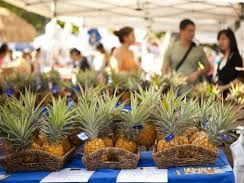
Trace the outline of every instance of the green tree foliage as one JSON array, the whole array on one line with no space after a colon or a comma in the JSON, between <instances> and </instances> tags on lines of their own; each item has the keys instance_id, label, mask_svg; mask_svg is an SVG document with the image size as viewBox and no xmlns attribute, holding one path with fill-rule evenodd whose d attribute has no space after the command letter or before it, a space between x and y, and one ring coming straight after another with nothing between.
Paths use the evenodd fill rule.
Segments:
<instances>
[{"instance_id":1,"label":"green tree foliage","mask_svg":"<svg viewBox=\"0 0 244 183\"><path fill-rule=\"evenodd\" d=\"M32 24L39 33L43 33L45 28L45 24L49 21L49 19L40 15L30 12L27 11L23 9L17 7L5 2L5 1L0 0L0 7L2 7L8 9L12 12L26 20L28 23Z\"/></svg>"}]
</instances>

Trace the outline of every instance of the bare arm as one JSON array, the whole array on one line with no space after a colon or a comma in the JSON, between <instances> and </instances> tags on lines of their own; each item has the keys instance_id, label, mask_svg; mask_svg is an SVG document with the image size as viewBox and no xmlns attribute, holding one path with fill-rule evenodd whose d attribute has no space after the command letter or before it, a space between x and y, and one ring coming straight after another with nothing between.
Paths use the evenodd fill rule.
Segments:
<instances>
[{"instance_id":1,"label":"bare arm","mask_svg":"<svg viewBox=\"0 0 244 183\"><path fill-rule=\"evenodd\" d=\"M219 86L220 91L222 92L230 88L231 88L231 86L236 84L240 82L240 80L238 79L236 79L231 82L225 85L223 85Z\"/></svg>"},{"instance_id":2,"label":"bare arm","mask_svg":"<svg viewBox=\"0 0 244 183\"><path fill-rule=\"evenodd\" d=\"M186 81L189 83L194 83L199 77L203 76L210 70L211 66L204 51L202 51L204 50L200 48L200 60L202 65L204 65L204 68L202 68L194 72L188 76Z\"/></svg>"}]
</instances>

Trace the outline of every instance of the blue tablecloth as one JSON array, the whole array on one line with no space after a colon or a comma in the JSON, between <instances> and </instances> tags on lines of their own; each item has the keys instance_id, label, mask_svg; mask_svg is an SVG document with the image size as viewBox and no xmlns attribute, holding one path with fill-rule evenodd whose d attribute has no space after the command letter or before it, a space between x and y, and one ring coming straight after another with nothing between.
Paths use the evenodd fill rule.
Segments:
<instances>
[{"instance_id":1,"label":"blue tablecloth","mask_svg":"<svg viewBox=\"0 0 244 183\"><path fill-rule=\"evenodd\" d=\"M220 174L208 175L176 175L176 168L170 168L168 171L169 183L234 183L234 176L233 172L228 172ZM7 183L37 183L47 175L50 173L48 172L40 172L26 173L13 173L6 179L0 182ZM120 170L104 169L100 169L95 172L90 179L89 183L116 183L116 178ZM139 162L139 167L151 167L156 165L152 159L151 152L141 152L141 159ZM82 164L80 155L75 155L71 161L66 165L66 168L79 168L84 167ZM213 166L220 167L224 166L229 164L227 159L223 151L219 151L219 157L216 162ZM0 173L4 173L4 171L1 167Z\"/></svg>"}]
</instances>

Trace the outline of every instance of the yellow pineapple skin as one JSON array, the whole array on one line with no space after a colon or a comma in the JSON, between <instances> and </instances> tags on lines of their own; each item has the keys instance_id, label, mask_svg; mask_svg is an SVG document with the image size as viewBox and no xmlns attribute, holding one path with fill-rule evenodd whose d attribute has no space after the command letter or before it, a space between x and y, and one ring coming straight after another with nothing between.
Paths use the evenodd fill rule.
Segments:
<instances>
[{"instance_id":1,"label":"yellow pineapple skin","mask_svg":"<svg viewBox=\"0 0 244 183\"><path fill-rule=\"evenodd\" d=\"M39 136L33 140L33 143L35 143L41 147L43 146L46 141L47 143L47 139L45 135L43 134L39 134L41 135L37 135Z\"/></svg>"},{"instance_id":2,"label":"yellow pineapple skin","mask_svg":"<svg viewBox=\"0 0 244 183\"><path fill-rule=\"evenodd\" d=\"M42 146L41 146L35 142L34 143L33 141L32 146L31 148L37 150L42 150Z\"/></svg>"},{"instance_id":3,"label":"yellow pineapple skin","mask_svg":"<svg viewBox=\"0 0 244 183\"><path fill-rule=\"evenodd\" d=\"M56 156L61 157L64 155L64 150L62 144L53 144L45 143L43 146L43 150L47 152Z\"/></svg>"},{"instance_id":4,"label":"yellow pineapple skin","mask_svg":"<svg viewBox=\"0 0 244 183\"><path fill-rule=\"evenodd\" d=\"M106 147L104 141L102 139L98 138L96 139L94 139L86 141L84 147L84 153L86 154L90 154L97 151L98 150Z\"/></svg>"},{"instance_id":5,"label":"yellow pineapple skin","mask_svg":"<svg viewBox=\"0 0 244 183\"><path fill-rule=\"evenodd\" d=\"M186 136L180 135L182 136L177 136L173 139L171 141L167 142L163 139L161 139L158 141L157 148L157 152L159 152L165 150L174 146L180 145L184 145L189 144L188 139Z\"/></svg>"},{"instance_id":6,"label":"yellow pineapple skin","mask_svg":"<svg viewBox=\"0 0 244 183\"><path fill-rule=\"evenodd\" d=\"M106 147L113 147L113 140L111 138L105 137L101 139L103 140Z\"/></svg>"},{"instance_id":7,"label":"yellow pineapple skin","mask_svg":"<svg viewBox=\"0 0 244 183\"><path fill-rule=\"evenodd\" d=\"M116 141L115 147L123 149L129 151L133 153L137 153L138 149L137 144L134 142L125 138L121 137Z\"/></svg>"},{"instance_id":8,"label":"yellow pineapple skin","mask_svg":"<svg viewBox=\"0 0 244 183\"><path fill-rule=\"evenodd\" d=\"M183 136L185 136L189 139L191 139L193 135L199 132L199 130L195 127L191 127L187 129L186 129L184 133L183 132Z\"/></svg>"},{"instance_id":9,"label":"yellow pineapple skin","mask_svg":"<svg viewBox=\"0 0 244 183\"><path fill-rule=\"evenodd\" d=\"M148 147L152 146L152 145L154 142L156 137L156 133L155 126L151 124L145 124L143 129L139 130L138 134L137 135L136 143L139 145L145 146Z\"/></svg>"},{"instance_id":10,"label":"yellow pineapple skin","mask_svg":"<svg viewBox=\"0 0 244 183\"><path fill-rule=\"evenodd\" d=\"M211 142L209 138L208 134L207 134L203 132L199 132L194 136L194 140L192 140L192 144L197 145L195 146L200 146L212 151L217 152L217 147L213 144Z\"/></svg>"}]
</instances>

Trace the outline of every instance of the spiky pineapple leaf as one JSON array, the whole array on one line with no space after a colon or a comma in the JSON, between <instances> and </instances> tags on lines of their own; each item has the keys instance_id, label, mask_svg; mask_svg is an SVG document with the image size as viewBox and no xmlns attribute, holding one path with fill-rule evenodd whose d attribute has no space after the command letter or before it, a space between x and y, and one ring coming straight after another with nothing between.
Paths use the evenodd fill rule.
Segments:
<instances>
[{"instance_id":1,"label":"spiky pineapple leaf","mask_svg":"<svg viewBox=\"0 0 244 183\"><path fill-rule=\"evenodd\" d=\"M144 124L150 121L150 115L154 107L154 105L149 105L150 99L149 97L146 98L142 101L141 102L137 95L135 95L131 94L131 99L130 97L131 103L131 110L122 113L122 121L119 128L119 133L129 139L135 139L137 132L138 134L138 129L136 129L136 126L139 125L143 127Z\"/></svg>"},{"instance_id":2,"label":"spiky pineapple leaf","mask_svg":"<svg viewBox=\"0 0 244 183\"><path fill-rule=\"evenodd\" d=\"M40 104L35 107L35 95L27 90L26 89L25 94L21 94L19 101L15 98L9 98L3 106L0 106L0 134L2 138L9 142L13 149L17 151L31 147L32 140L39 127L39 122L41 111Z\"/></svg>"},{"instance_id":3,"label":"spiky pineapple leaf","mask_svg":"<svg viewBox=\"0 0 244 183\"><path fill-rule=\"evenodd\" d=\"M208 120L208 124L203 127L203 130L208 134L212 141L217 143L221 141L224 141L224 139L221 139L221 135L224 134L228 134L228 131L234 128L235 128L238 123L238 119L241 119L242 115L241 110L241 106L237 106L231 103L227 103L223 101L225 100L217 100L219 101L215 101L215 107L211 110L209 119Z\"/></svg>"},{"instance_id":4,"label":"spiky pineapple leaf","mask_svg":"<svg viewBox=\"0 0 244 183\"><path fill-rule=\"evenodd\" d=\"M57 99L53 98L52 105L48 105L48 116L46 117L45 124L43 131L46 135L49 142L49 143L53 144L60 143L61 140L65 137L71 133L72 126L74 122L75 117L75 110L77 109L69 109L69 108L66 104L66 98L62 98L60 97Z\"/></svg>"},{"instance_id":5,"label":"spiky pineapple leaf","mask_svg":"<svg viewBox=\"0 0 244 183\"><path fill-rule=\"evenodd\" d=\"M186 94L182 94L181 96L177 96L177 89L176 91L171 89L167 94L163 96L161 104L157 106L157 107L153 114L154 114L155 124L156 122L157 129L160 135L165 135L173 133L175 135L181 134L185 129L193 125L194 125L195 121L197 117L197 101L195 100L187 100L186 98Z\"/></svg>"}]
</instances>

